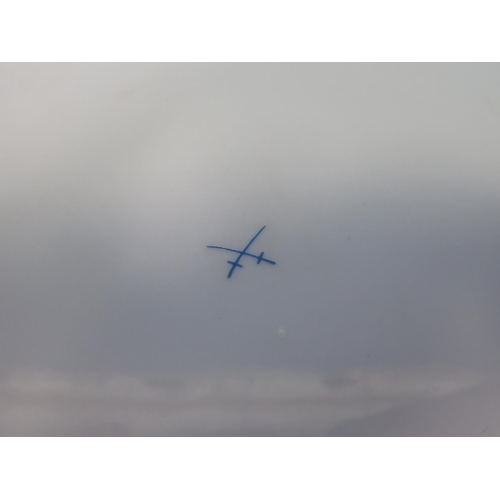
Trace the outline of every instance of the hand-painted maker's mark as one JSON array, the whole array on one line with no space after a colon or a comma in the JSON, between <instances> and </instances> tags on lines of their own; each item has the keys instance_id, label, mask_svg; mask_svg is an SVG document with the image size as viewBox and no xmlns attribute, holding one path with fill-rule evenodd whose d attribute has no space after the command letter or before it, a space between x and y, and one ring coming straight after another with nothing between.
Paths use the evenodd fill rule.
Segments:
<instances>
[{"instance_id":1,"label":"hand-painted maker's mark","mask_svg":"<svg viewBox=\"0 0 500 500\"><path fill-rule=\"evenodd\" d=\"M224 247L216 246L207 246L207 248L223 249L232 252L240 254L234 261L226 261L232 266L227 277L230 278L237 267L243 267L239 262L242 256L246 255L247 256L257 259L257 264L261 264L259 263L264 262L273 265L277 264L274 261L264 258L264 252L261 252L259 256L246 252L249 248L256 239L265 228L267 226L263 226L257 233L250 241L242 251L232 249Z\"/></svg>"}]
</instances>

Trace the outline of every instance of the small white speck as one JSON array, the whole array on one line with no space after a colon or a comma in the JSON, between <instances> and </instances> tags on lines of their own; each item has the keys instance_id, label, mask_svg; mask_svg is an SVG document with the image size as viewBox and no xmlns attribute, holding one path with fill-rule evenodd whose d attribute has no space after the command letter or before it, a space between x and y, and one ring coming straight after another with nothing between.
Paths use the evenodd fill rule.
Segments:
<instances>
[{"instance_id":1,"label":"small white speck","mask_svg":"<svg viewBox=\"0 0 500 500\"><path fill-rule=\"evenodd\" d=\"M282 327L278 329L277 335L279 339L285 339L287 334L286 335L286 330Z\"/></svg>"}]
</instances>

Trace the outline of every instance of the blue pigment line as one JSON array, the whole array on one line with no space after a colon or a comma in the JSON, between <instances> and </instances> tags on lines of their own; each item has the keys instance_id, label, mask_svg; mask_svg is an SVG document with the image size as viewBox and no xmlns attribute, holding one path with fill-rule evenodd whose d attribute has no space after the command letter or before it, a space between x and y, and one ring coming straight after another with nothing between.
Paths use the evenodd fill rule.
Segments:
<instances>
[{"instance_id":1,"label":"blue pigment line","mask_svg":"<svg viewBox=\"0 0 500 500\"><path fill-rule=\"evenodd\" d=\"M274 265L277 263L263 257L265 252L261 252L259 256L246 252L252 244L260 234L264 230L266 226L263 226L257 233L250 241L242 251L231 249L226 247L214 246L207 246L207 248L212 248L221 249L240 254L235 261L226 261L232 265L227 278L230 278L237 267L243 267L239 262L241 258L245 255L249 256L253 258L257 259L257 264L264 262Z\"/></svg>"},{"instance_id":2,"label":"blue pigment line","mask_svg":"<svg viewBox=\"0 0 500 500\"><path fill-rule=\"evenodd\" d=\"M265 228L265 226L264 225L250 241L237 258L229 272L228 277L229 278L230 278L239 261L243 255L246 251L260 234ZM240 267L242 267L241 264Z\"/></svg>"},{"instance_id":3,"label":"blue pigment line","mask_svg":"<svg viewBox=\"0 0 500 500\"><path fill-rule=\"evenodd\" d=\"M257 259L258 263L258 264L262 261L274 265L276 264L276 262L265 258L263 257L264 253L263 251L259 256L246 252L239 251L237 250L224 247L216 246L207 246L207 248L212 248L221 249L241 254Z\"/></svg>"}]
</instances>

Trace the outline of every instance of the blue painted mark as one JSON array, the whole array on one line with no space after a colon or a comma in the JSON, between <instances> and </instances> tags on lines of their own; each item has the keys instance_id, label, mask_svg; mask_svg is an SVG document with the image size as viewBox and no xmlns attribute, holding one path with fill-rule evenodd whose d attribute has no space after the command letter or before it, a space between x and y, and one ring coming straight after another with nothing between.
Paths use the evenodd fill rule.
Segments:
<instances>
[{"instance_id":1,"label":"blue painted mark","mask_svg":"<svg viewBox=\"0 0 500 500\"><path fill-rule=\"evenodd\" d=\"M207 248L211 248L220 249L232 252L239 254L235 261L226 261L232 266L227 277L230 278L237 267L243 267L239 262L244 255L257 259L257 264L260 264L261 262L265 262L272 265L276 265L276 262L269 259L264 258L264 252L262 252L258 255L252 254L247 251L252 244L266 227L264 225L250 241L242 251L237 250L225 247L217 246L207 246Z\"/></svg>"}]
</instances>

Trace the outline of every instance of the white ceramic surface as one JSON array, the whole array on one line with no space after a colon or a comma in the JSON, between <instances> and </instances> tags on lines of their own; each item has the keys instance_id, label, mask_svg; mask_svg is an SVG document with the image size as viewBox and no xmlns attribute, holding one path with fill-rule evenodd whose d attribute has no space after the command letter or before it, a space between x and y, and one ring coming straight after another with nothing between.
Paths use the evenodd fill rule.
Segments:
<instances>
[{"instance_id":1,"label":"white ceramic surface","mask_svg":"<svg viewBox=\"0 0 500 500\"><path fill-rule=\"evenodd\" d=\"M0 435L446 435L500 435L499 377L500 353L500 66L476 64L295 64L96 64L0 65L0 229ZM264 227L228 280L237 253L206 246L221 246L240 251Z\"/></svg>"}]
</instances>

